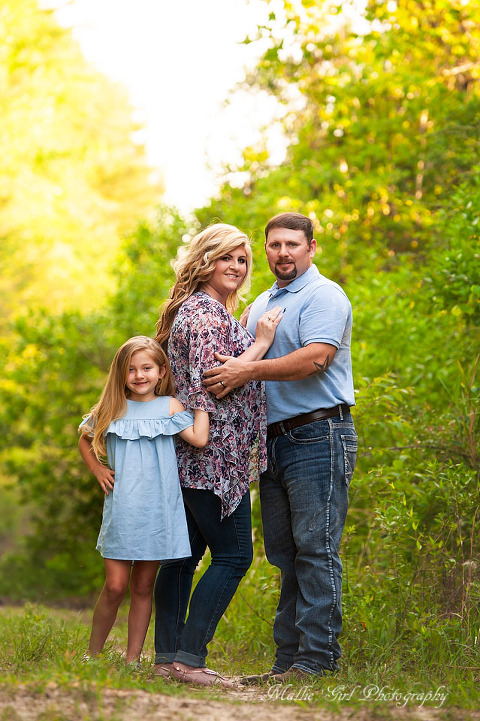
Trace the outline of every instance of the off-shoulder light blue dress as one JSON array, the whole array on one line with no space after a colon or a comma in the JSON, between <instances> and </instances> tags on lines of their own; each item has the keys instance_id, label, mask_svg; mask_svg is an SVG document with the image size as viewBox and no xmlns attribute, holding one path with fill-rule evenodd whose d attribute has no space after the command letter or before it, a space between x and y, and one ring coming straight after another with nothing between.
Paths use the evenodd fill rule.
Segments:
<instances>
[{"instance_id":1,"label":"off-shoulder light blue dress","mask_svg":"<svg viewBox=\"0 0 480 721\"><path fill-rule=\"evenodd\" d=\"M169 416L170 396L160 396L151 401L143 402L127 400L127 411L123 417L112 422L107 430L106 437L108 461L115 474L114 489L105 497L102 523L96 547L104 558L130 560L165 560L189 557L191 553L176 460L174 435L194 424L191 412L183 411Z\"/></svg>"}]
</instances>

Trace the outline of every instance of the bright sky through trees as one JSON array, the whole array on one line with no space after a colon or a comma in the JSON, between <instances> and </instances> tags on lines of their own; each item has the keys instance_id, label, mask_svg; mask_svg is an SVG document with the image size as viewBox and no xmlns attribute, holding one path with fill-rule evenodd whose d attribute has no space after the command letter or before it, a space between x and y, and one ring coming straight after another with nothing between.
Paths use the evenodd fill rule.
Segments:
<instances>
[{"instance_id":1,"label":"bright sky through trees","mask_svg":"<svg viewBox=\"0 0 480 721\"><path fill-rule=\"evenodd\" d=\"M150 160L164 175L167 201L185 211L201 204L215 191L215 176L222 163L241 160L240 148L259 139L258 128L272 116L276 103L265 95L253 96L242 93L227 107L222 107L230 89L243 78L245 66L253 66L256 56L253 44L244 45L240 42L248 35L253 36L267 10L266 5L255 0L137 0L44 0L43 6L58 7L57 18L63 24L72 27L86 57L110 77L126 85L133 105L138 109L138 119L146 128L140 139L145 142Z\"/></svg>"}]
</instances>

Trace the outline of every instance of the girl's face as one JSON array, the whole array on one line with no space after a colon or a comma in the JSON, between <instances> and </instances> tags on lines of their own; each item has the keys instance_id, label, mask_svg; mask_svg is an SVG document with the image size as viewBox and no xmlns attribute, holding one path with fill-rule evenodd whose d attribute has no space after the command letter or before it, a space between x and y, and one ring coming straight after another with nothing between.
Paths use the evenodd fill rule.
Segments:
<instances>
[{"instance_id":1,"label":"girl's face","mask_svg":"<svg viewBox=\"0 0 480 721\"><path fill-rule=\"evenodd\" d=\"M221 302L225 305L228 295L233 292L241 285L245 278L248 270L247 263L246 247L242 245L218 259L215 264L215 268L211 277L203 285L202 290Z\"/></svg>"},{"instance_id":2,"label":"girl's face","mask_svg":"<svg viewBox=\"0 0 480 721\"><path fill-rule=\"evenodd\" d=\"M130 392L129 397L130 400L143 402L155 399L155 389L159 380L166 374L166 367L158 365L153 359L150 353L145 350L141 350L134 353L131 358L126 380L126 386Z\"/></svg>"}]
</instances>

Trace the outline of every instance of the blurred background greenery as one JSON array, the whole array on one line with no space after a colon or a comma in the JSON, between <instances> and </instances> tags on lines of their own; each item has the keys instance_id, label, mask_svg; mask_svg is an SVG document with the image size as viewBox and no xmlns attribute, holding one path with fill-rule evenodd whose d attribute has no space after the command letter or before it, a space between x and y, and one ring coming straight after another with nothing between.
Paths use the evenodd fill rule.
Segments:
<instances>
[{"instance_id":1,"label":"blurred background greenery","mask_svg":"<svg viewBox=\"0 0 480 721\"><path fill-rule=\"evenodd\" d=\"M273 282L263 255L263 227L271 215L292 209L314 219L319 248L315 261L321 272L343 285L354 307L353 357L357 403L355 414L360 449L343 547L347 659L380 658L403 641L406 665L427 645L431 658L448 646L451 659L478 670L480 578L479 555L479 384L480 254L480 7L472 0L368 0L361 34L348 22L350 1L277 0L257 34L269 45L244 85L268 91L285 106L284 129L288 150L284 163L273 167L266 144L245 148L240 167L225 167L225 179L216 197L187 217L161 203L162 188L152 184L144 148L133 141L132 107L120 89L86 63L68 29L60 28L51 12L39 11L34 0L3 0L0 10L0 170L1 345L5 368L0 377L0 595L9 599L45 601L80 598L89 602L103 581L103 564L94 549L103 503L98 485L82 464L77 450L77 423L97 398L116 347L132 334L153 335L159 307L173 280L171 262L182 239L215 220L236 224L253 238L254 278L250 299ZM276 574L263 559L258 497L253 506L257 559L241 588L246 603L233 612L252 616L251 608L267 603L266 616L271 617Z\"/></svg>"}]
</instances>

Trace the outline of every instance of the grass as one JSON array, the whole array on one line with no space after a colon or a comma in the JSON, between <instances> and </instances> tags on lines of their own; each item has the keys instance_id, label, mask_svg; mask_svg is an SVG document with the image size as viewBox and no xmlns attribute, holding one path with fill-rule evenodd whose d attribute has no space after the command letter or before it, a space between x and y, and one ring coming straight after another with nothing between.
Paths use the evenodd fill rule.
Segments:
<instances>
[{"instance_id":1,"label":"grass","mask_svg":"<svg viewBox=\"0 0 480 721\"><path fill-rule=\"evenodd\" d=\"M443 705L475 710L480 706L480 634L474 635L464 629L461 619L439 619L430 612L422 617L419 611L404 618L395 605L379 614L377 608L371 608L368 614L360 610L360 604L353 604L350 612L345 615L341 644L343 653L338 674L322 682L321 702L334 707L368 703L375 706L384 702L395 703L395 695L409 706L416 705L436 706L442 693L448 695ZM210 652L217 657L217 648L221 645L224 658L231 659L231 672L250 673L269 669L273 660L272 629L268 621L273 618L277 595L266 587L262 589L261 570L253 568L249 575L249 582L257 591L253 599L244 585L234 599L219 627ZM250 605L253 605L263 618L254 617Z\"/></svg>"},{"instance_id":2,"label":"grass","mask_svg":"<svg viewBox=\"0 0 480 721\"><path fill-rule=\"evenodd\" d=\"M324 678L312 685L313 695L308 700L294 684L290 697L279 691L271 692L271 701L310 707L327 707L335 712L349 707L369 708L375 718L390 717L391 709L403 705L412 712L420 706L441 707L442 718L448 719L454 707L458 718L469 718L469 712L478 709L480 702L480 635L471 617L467 632L460 618L437 618L433 612L399 612L400 599L395 599L396 606L362 605L359 599L352 599L345 598L345 624L341 641L343 652L339 673L334 677ZM41 694L52 684L75 691L78 697L94 699L97 706L106 689L128 689L162 693L172 697L190 697L191 688L156 678L153 673L153 622L149 629L140 671L134 672L125 666L122 651L126 648L128 603L124 603L103 655L85 664L81 658L87 647L92 609L76 610L29 604L15 607L0 607L0 657L1 691L15 695L21 686ZM278 595L277 573L261 559L257 558L219 625L216 635L209 647L209 664L228 677L269 670L273 660L272 622ZM195 698L229 699L221 690L195 690ZM8 711L7 715L0 713L0 721L17 721ZM37 721L64 721L60 718L48 717ZM75 721L91 721L90 717L80 715ZM442 693L447 698L440 704Z\"/></svg>"}]
</instances>

